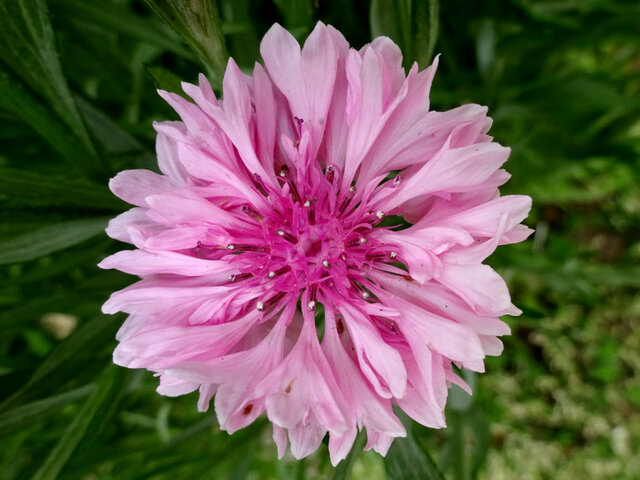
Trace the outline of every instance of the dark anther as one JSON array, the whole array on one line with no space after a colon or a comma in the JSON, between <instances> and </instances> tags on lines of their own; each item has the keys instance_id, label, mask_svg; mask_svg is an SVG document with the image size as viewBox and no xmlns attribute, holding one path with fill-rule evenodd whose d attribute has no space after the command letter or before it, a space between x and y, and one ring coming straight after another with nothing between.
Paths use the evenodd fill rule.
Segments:
<instances>
[{"instance_id":1,"label":"dark anther","mask_svg":"<svg viewBox=\"0 0 640 480\"><path fill-rule=\"evenodd\" d=\"M259 222L261 222L264 218L264 216L257 211L251 207L247 205L242 205L241 209L243 213L247 214L249 216L253 219Z\"/></svg>"}]
</instances>

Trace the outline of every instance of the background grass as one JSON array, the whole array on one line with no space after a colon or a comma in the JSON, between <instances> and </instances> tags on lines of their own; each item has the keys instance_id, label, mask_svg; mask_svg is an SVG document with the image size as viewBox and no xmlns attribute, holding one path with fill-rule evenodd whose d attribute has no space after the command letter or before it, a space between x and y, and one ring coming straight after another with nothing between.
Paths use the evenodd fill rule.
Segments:
<instances>
[{"instance_id":1,"label":"background grass","mask_svg":"<svg viewBox=\"0 0 640 480\"><path fill-rule=\"evenodd\" d=\"M503 247L489 260L509 281L514 302L524 310L523 316L509 320L513 334L505 340L505 354L488 360L486 374L468 379L476 384L473 400L453 389L448 414L449 428L439 432L413 426L413 442L393 451L388 462L367 451L353 458L352 479L409 478L395 469L428 451L448 479L640 479L640 295L640 188L640 5L635 1L445 1L382 0L343 2L336 0L221 0L217 3L227 51L246 69L258 59L258 41L273 22L281 22L302 40L318 19L336 26L356 48L380 33L392 36L402 47L407 61L428 65L434 53L443 54L432 94L432 107L443 110L468 102L487 104L494 119L493 136L514 149L507 167L513 176L503 192L530 194L535 206L527 222L537 232L524 244ZM205 40L216 36L215 10L192 31L172 19L178 35L156 12L165 13L173 1L0 0L0 381L0 478L127 479L248 479L335 478L324 447L307 460L277 462L266 421L229 436L218 430L213 414L197 414L193 395L175 399L158 396L153 375L111 366L114 334L123 318L101 316L99 307L111 292L132 282L129 276L95 267L100 258L123 247L102 234L107 219L127 208L106 189L107 178L124 168L155 168L153 120L177 118L155 93L156 86L178 91L180 80L193 82L202 70L218 83L223 45Z\"/></svg>"}]
</instances>

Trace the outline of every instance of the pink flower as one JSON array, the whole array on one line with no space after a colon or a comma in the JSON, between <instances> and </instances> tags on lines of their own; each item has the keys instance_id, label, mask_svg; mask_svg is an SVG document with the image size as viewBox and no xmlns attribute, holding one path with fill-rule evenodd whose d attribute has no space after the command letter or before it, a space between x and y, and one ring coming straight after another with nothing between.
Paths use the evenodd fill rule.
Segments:
<instances>
[{"instance_id":1,"label":"pink flower","mask_svg":"<svg viewBox=\"0 0 640 480\"><path fill-rule=\"evenodd\" d=\"M315 451L328 431L331 460L335 464L348 454L358 430L366 427L369 447L385 455L394 437L406 435L391 407L396 404L419 423L435 428L445 427L444 410L449 383L469 388L452 370L452 365L482 372L484 355L499 355L503 346L496 336L510 333L498 316L517 313L502 277L481 262L499 245L520 242L531 232L520 223L530 210L530 197L499 195L498 187L510 177L501 167L510 151L491 140L486 107L470 104L445 112L429 111L428 94L438 61L422 72L414 65L405 76L398 47L387 38L378 38L356 52L337 30L319 23L302 47L281 26L274 25L261 42L264 67L256 63L252 76L244 75L230 59L223 82L223 100L217 98L203 75L198 85L182 84L194 104L173 93L159 92L180 114L182 121L156 123L158 159L161 175L143 169L120 172L110 183L113 193L136 207L110 221L108 235L137 247L108 257L100 265L143 277L138 283L112 295L103 307L104 313L125 312L130 315L119 332L114 362L125 367L150 369L160 377L159 393L174 396L200 390L199 410L206 411L213 396L221 428L233 433L265 413L272 423L280 457L289 440L294 457L301 458Z\"/></svg>"}]
</instances>

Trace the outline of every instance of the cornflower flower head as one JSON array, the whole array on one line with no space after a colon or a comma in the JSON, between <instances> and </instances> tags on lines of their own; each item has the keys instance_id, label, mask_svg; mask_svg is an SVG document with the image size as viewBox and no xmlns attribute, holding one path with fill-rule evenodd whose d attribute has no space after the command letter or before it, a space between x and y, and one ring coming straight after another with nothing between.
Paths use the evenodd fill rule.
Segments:
<instances>
[{"instance_id":1,"label":"cornflower flower head","mask_svg":"<svg viewBox=\"0 0 640 480\"><path fill-rule=\"evenodd\" d=\"M483 372L484 355L499 355L503 347L497 336L510 333L498 316L518 314L502 278L482 261L499 245L520 242L531 233L521 222L531 208L529 196L500 196L498 189L510 176L500 168L511 152L487 135L491 123L485 107L469 104L445 112L429 111L429 91L438 62L421 72L415 64L405 75L400 49L388 38L381 37L357 51L333 28L319 22L302 47L280 25L273 25L260 44L264 65L256 64L251 75L246 75L229 59L220 100L202 75L198 85L182 84L191 101L161 90L160 94L178 113L182 120L156 123L159 174L140 169L121 172L109 184L115 195L136 206L112 220L106 232L112 237L136 246L104 259L99 266L141 276L140 282L113 294L103 307L105 313L125 312L129 315L118 334L114 362L130 368L147 368L160 377L159 393L173 397L199 390L199 409L206 412L213 397L220 428L233 433L266 412L281 457L289 444L296 459L314 452L328 432L331 461L336 464L349 452L359 429L367 428L367 447L385 455L394 438L406 433L391 407L395 404L420 424L435 428L445 427L444 407L451 382L469 390L452 366Z\"/></svg>"}]
</instances>

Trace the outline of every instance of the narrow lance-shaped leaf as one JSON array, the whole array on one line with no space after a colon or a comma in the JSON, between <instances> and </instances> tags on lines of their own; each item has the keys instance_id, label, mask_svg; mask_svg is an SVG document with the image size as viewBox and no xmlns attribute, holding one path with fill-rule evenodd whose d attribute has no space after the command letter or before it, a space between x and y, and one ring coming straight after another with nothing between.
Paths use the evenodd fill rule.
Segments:
<instances>
[{"instance_id":1,"label":"narrow lance-shaped leaf","mask_svg":"<svg viewBox=\"0 0 640 480\"><path fill-rule=\"evenodd\" d=\"M62 71L55 46L55 39L49 16L48 9L45 0L0 0L0 36L3 46L0 50L0 59L36 91L40 92L48 101L60 120L66 124L81 143L87 153L97 161L98 157Z\"/></svg>"},{"instance_id":2,"label":"narrow lance-shaped leaf","mask_svg":"<svg viewBox=\"0 0 640 480\"><path fill-rule=\"evenodd\" d=\"M347 480L351 478L351 474L358 455L359 455L366 443L366 434L361 430L358 434L355 440L352 448L346 458L341 462L337 466L332 477L332 480Z\"/></svg>"},{"instance_id":3,"label":"narrow lance-shaped leaf","mask_svg":"<svg viewBox=\"0 0 640 480\"><path fill-rule=\"evenodd\" d=\"M418 63L421 68L426 68L431 64L439 31L439 0L424 0L414 2L414 7L413 22L414 20L413 48L414 58Z\"/></svg>"},{"instance_id":4,"label":"narrow lance-shaped leaf","mask_svg":"<svg viewBox=\"0 0 640 480\"><path fill-rule=\"evenodd\" d=\"M122 210L122 204L108 190L106 186L102 186L83 180L53 177L24 170L0 168L0 191L9 204L55 207L76 207L81 204L84 208L111 209L117 209Z\"/></svg>"},{"instance_id":5,"label":"narrow lance-shaped leaf","mask_svg":"<svg viewBox=\"0 0 640 480\"><path fill-rule=\"evenodd\" d=\"M64 222L48 226L8 239L0 241L0 264L16 263L31 260L80 243L104 231L108 219L100 217Z\"/></svg>"},{"instance_id":6,"label":"narrow lance-shaped leaf","mask_svg":"<svg viewBox=\"0 0 640 480\"><path fill-rule=\"evenodd\" d=\"M60 10L67 16L80 20L84 24L94 25L109 32L117 32L129 37L141 40L147 43L170 51L190 60L194 59L193 54L178 39L169 28L156 28L163 27L163 24L155 25L134 14L123 5L116 5L114 1L107 6L102 2L94 2L83 0L56 0L55 8Z\"/></svg>"},{"instance_id":7,"label":"narrow lance-shaped leaf","mask_svg":"<svg viewBox=\"0 0 640 480\"><path fill-rule=\"evenodd\" d=\"M26 385L0 404L0 411L4 411L13 406L37 397L38 395L64 383L78 374L78 370L90 359L95 359L97 352L112 340L122 318L100 316L84 325L62 343L56 347L30 378Z\"/></svg>"},{"instance_id":8,"label":"narrow lance-shaped leaf","mask_svg":"<svg viewBox=\"0 0 640 480\"><path fill-rule=\"evenodd\" d=\"M307 34L312 26L312 22L314 13L314 7L311 0L273 0L285 20L285 25L287 29L298 38Z\"/></svg>"},{"instance_id":9,"label":"narrow lance-shaped leaf","mask_svg":"<svg viewBox=\"0 0 640 480\"><path fill-rule=\"evenodd\" d=\"M0 437L27 427L53 416L59 413L61 408L86 396L92 391L92 386L87 385L67 392L40 400L25 404L7 411L0 415Z\"/></svg>"},{"instance_id":10,"label":"narrow lance-shaped leaf","mask_svg":"<svg viewBox=\"0 0 640 480\"><path fill-rule=\"evenodd\" d=\"M412 7L411 9L412 0L372 0L370 7L370 26L372 38L380 36L387 36L399 45L405 56L405 64L410 65L413 61L411 53L412 26L411 15Z\"/></svg>"},{"instance_id":11,"label":"narrow lance-shaped leaf","mask_svg":"<svg viewBox=\"0 0 640 480\"><path fill-rule=\"evenodd\" d=\"M436 464L427 451L424 450L416 441L411 432L412 422L406 415L400 415L407 430L407 437L403 438L396 438L392 444L387 454L385 461L385 466L389 480L444 480L443 476L438 469Z\"/></svg>"},{"instance_id":12,"label":"narrow lance-shaped leaf","mask_svg":"<svg viewBox=\"0 0 640 480\"><path fill-rule=\"evenodd\" d=\"M67 126L59 121L57 113L43 104L41 100L18 84L15 78L3 70L0 65L0 107L14 114L30 126L41 136L71 165L80 173L84 173L89 176L99 178L103 173L102 166L96 162L86 161L92 155L70 130Z\"/></svg>"},{"instance_id":13,"label":"narrow lance-shaped leaf","mask_svg":"<svg viewBox=\"0 0 640 480\"><path fill-rule=\"evenodd\" d=\"M57 477L81 442L91 431L90 427L111 404L121 391L123 374L121 369L112 367L101 377L96 388L78 412L55 446L41 465L31 480L53 480Z\"/></svg>"}]
</instances>

